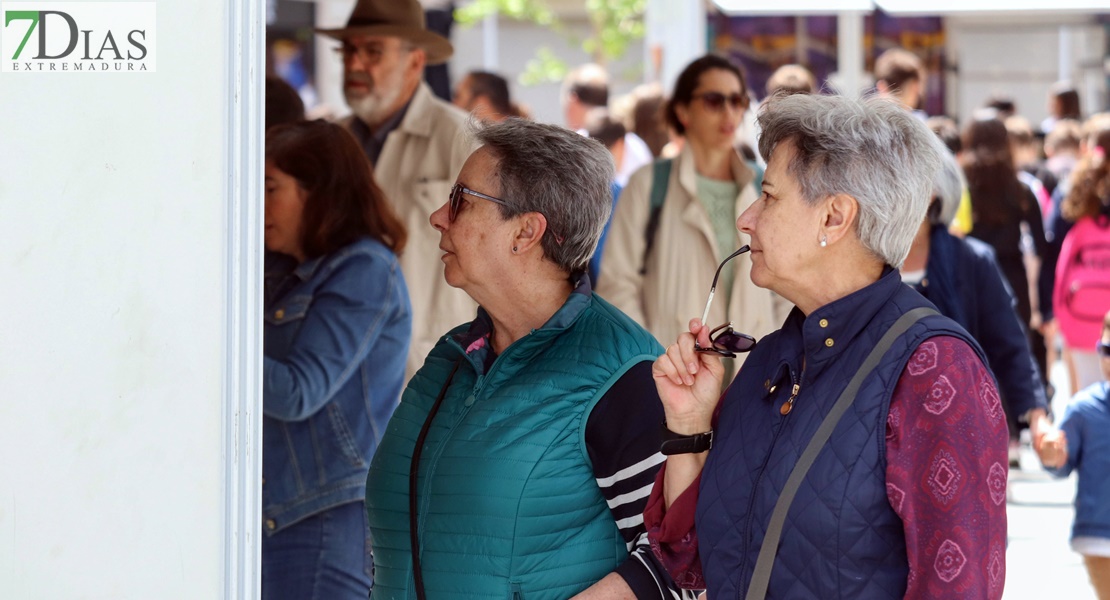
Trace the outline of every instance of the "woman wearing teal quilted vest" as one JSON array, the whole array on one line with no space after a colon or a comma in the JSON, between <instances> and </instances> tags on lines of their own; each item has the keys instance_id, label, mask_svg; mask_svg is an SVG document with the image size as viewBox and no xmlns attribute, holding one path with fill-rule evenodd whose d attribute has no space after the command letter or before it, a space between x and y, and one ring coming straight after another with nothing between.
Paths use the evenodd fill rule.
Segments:
<instances>
[{"instance_id":1,"label":"woman wearing teal quilted vest","mask_svg":"<svg viewBox=\"0 0 1110 600\"><path fill-rule=\"evenodd\" d=\"M445 281L469 294L480 306L476 319L445 333L408 385L371 464L365 491L375 565L373 599L446 598L671 598L673 584L648 547L641 513L660 463L661 406L650 371L662 348L648 332L592 292L586 268L611 209L612 158L602 144L558 127L513 119L475 132L479 148L466 160L448 200L429 220L439 232Z\"/></svg>"}]
</instances>

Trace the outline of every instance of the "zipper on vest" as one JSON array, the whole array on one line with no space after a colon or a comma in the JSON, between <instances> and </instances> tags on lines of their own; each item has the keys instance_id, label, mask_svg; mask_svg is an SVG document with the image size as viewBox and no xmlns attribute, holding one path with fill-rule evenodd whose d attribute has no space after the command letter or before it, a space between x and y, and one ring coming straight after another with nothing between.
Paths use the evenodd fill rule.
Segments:
<instances>
[{"instance_id":1,"label":"zipper on vest","mask_svg":"<svg viewBox=\"0 0 1110 600\"><path fill-rule=\"evenodd\" d=\"M468 408L474 404L482 389L485 378L485 375L478 375L471 392L465 400L463 405Z\"/></svg>"},{"instance_id":2,"label":"zipper on vest","mask_svg":"<svg viewBox=\"0 0 1110 600\"><path fill-rule=\"evenodd\" d=\"M790 371L792 382L791 394L787 400L780 408L780 414L784 416L788 415L792 409L795 401L800 391L800 385L801 379L804 377L805 365L803 362L802 372L796 378L792 370Z\"/></svg>"},{"instance_id":3,"label":"zipper on vest","mask_svg":"<svg viewBox=\"0 0 1110 600\"><path fill-rule=\"evenodd\" d=\"M794 403L800 390L800 384L796 383L792 386L791 394L785 403L780 408L780 414L784 416L788 415L791 411Z\"/></svg>"}]
</instances>

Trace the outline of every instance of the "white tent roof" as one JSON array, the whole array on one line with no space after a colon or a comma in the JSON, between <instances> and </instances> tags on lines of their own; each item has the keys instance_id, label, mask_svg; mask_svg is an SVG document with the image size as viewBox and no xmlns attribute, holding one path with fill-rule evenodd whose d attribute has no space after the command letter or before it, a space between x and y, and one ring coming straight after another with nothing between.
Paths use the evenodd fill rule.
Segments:
<instances>
[{"instance_id":1,"label":"white tent roof","mask_svg":"<svg viewBox=\"0 0 1110 600\"><path fill-rule=\"evenodd\" d=\"M856 11L869 12L875 8L872 0L784 0L772 3L764 1L742 0L713 0L718 8L728 15L761 16L813 14L833 14Z\"/></svg>"}]
</instances>

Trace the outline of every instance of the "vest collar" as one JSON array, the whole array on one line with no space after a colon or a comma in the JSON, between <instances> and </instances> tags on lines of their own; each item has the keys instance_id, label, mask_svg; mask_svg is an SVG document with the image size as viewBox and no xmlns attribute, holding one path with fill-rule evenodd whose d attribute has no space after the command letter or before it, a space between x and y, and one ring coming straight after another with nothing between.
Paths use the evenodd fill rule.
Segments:
<instances>
[{"instance_id":1,"label":"vest collar","mask_svg":"<svg viewBox=\"0 0 1110 600\"><path fill-rule=\"evenodd\" d=\"M516 360L525 360L546 346L548 342L571 326L592 302L592 284L587 274L582 273L575 282L575 287L564 304L549 319L544 325L510 345L503 354L512 354ZM493 331L492 319L483 307L479 306L476 317L467 330L450 337L448 341L458 349L468 360L479 374L485 373L489 355L492 350L488 342Z\"/></svg>"},{"instance_id":2,"label":"vest collar","mask_svg":"<svg viewBox=\"0 0 1110 600\"><path fill-rule=\"evenodd\" d=\"M834 359L851 346L853 342L870 323L882 307L890 300L903 284L897 270L887 266L877 281L855 292L819 308L807 317L795 306L783 328L792 331L794 336L800 335L808 370L822 363Z\"/></svg>"}]
</instances>

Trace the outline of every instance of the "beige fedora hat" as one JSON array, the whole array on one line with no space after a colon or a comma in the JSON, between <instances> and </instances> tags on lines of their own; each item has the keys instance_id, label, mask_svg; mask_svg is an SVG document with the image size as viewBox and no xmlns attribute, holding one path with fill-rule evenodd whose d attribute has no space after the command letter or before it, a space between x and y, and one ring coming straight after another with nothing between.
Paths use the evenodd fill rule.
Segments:
<instances>
[{"instance_id":1,"label":"beige fedora hat","mask_svg":"<svg viewBox=\"0 0 1110 600\"><path fill-rule=\"evenodd\" d=\"M446 62L453 53L453 48L449 40L440 35L426 29L424 12L419 0L359 0L348 20L346 27L338 29L316 29L316 32L340 40L352 35L369 35L388 36L402 38L423 49L427 56L427 64L433 65Z\"/></svg>"}]
</instances>

